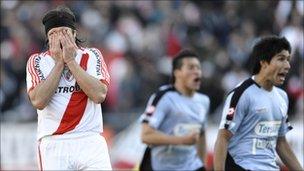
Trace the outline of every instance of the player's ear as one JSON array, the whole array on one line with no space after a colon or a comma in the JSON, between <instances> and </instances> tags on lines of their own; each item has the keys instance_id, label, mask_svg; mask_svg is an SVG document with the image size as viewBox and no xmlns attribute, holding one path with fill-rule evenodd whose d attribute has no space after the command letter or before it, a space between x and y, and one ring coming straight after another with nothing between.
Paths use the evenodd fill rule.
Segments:
<instances>
[{"instance_id":1,"label":"player's ear","mask_svg":"<svg viewBox=\"0 0 304 171\"><path fill-rule=\"evenodd\" d=\"M260 63L261 69L265 69L269 64L266 60L261 60Z\"/></svg>"},{"instance_id":2,"label":"player's ear","mask_svg":"<svg viewBox=\"0 0 304 171\"><path fill-rule=\"evenodd\" d=\"M177 76L178 78L180 74L180 70L179 69L175 69L173 72L173 73L176 79Z\"/></svg>"},{"instance_id":3,"label":"player's ear","mask_svg":"<svg viewBox=\"0 0 304 171\"><path fill-rule=\"evenodd\" d=\"M72 32L74 37L76 38L77 32L78 31L74 30Z\"/></svg>"}]
</instances>

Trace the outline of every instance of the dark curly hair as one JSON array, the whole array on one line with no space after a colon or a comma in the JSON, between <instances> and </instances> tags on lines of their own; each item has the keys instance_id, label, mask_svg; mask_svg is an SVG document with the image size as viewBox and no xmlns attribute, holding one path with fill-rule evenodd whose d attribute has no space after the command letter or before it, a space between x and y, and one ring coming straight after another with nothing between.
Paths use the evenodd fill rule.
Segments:
<instances>
[{"instance_id":1,"label":"dark curly hair","mask_svg":"<svg viewBox=\"0 0 304 171\"><path fill-rule=\"evenodd\" d=\"M250 58L253 64L252 73L254 75L259 73L261 68L260 61L267 61L269 64L271 60L277 53L279 53L283 50L287 50L290 54L291 52L291 48L290 44L286 38L285 37L271 36L265 36L267 37L262 37L254 46L252 51L250 55Z\"/></svg>"}]
</instances>

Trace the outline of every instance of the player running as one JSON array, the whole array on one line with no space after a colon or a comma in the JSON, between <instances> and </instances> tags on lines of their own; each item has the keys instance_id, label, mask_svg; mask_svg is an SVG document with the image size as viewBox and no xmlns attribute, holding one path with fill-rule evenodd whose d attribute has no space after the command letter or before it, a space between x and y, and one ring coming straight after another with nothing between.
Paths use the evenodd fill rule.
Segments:
<instances>
[{"instance_id":1,"label":"player running","mask_svg":"<svg viewBox=\"0 0 304 171\"><path fill-rule=\"evenodd\" d=\"M290 57L291 48L289 43L286 39L275 36L269 36L263 38L256 43L250 56L253 61L253 76L236 87L227 97L223 111L222 119L215 146L214 155L214 170L229 170L233 171L240 170L279 170L276 160L276 155L276 151L284 164L291 170L303 170L286 140L285 135L288 131L292 129L287 116L288 106L288 98L286 92L276 86L282 85L290 68Z\"/></svg>"},{"instance_id":2,"label":"player running","mask_svg":"<svg viewBox=\"0 0 304 171\"><path fill-rule=\"evenodd\" d=\"M143 142L149 145L145 152L142 162L140 166L140 170L197 170L204 171L204 162L206 154L206 139L205 134L207 111L208 113L210 102L208 96L197 92L200 87L202 73L199 58L196 54L188 50L185 50L176 55L173 61L173 68L172 72L173 84L161 87L158 92L152 95L149 101L145 112L142 116L142 133L141 138Z\"/></svg>"}]
</instances>

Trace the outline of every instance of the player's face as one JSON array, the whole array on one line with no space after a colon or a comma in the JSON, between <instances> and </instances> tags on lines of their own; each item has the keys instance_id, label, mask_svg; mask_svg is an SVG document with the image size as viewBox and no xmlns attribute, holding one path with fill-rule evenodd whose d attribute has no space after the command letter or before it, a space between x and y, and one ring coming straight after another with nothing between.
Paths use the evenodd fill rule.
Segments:
<instances>
[{"instance_id":1,"label":"player's face","mask_svg":"<svg viewBox=\"0 0 304 171\"><path fill-rule=\"evenodd\" d=\"M185 58L183 59L182 60L182 66L181 68L176 75L176 79L181 79L180 83L181 82L187 90L195 91L199 89L201 84L201 79L202 75L201 66L199 60L196 58Z\"/></svg>"},{"instance_id":2,"label":"player's face","mask_svg":"<svg viewBox=\"0 0 304 171\"><path fill-rule=\"evenodd\" d=\"M272 84L278 86L283 84L288 73L290 68L290 57L291 59L290 53L286 50L282 50L281 52L275 55L272 59L269 64L266 64L265 69L266 73L268 77L268 80L272 82Z\"/></svg>"},{"instance_id":3,"label":"player's face","mask_svg":"<svg viewBox=\"0 0 304 171\"><path fill-rule=\"evenodd\" d=\"M49 30L47 34L48 38L48 40L51 35L65 31L66 31L70 34L73 35L74 42L76 38L76 34L75 32L73 33L72 29L68 27L64 27L65 26L61 27L56 27Z\"/></svg>"}]
</instances>

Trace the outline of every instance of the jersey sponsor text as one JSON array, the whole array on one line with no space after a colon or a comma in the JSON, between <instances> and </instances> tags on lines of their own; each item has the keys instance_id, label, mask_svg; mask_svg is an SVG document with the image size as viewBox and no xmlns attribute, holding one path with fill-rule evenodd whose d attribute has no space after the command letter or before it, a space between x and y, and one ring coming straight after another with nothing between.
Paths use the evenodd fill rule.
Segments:
<instances>
[{"instance_id":1,"label":"jersey sponsor text","mask_svg":"<svg viewBox=\"0 0 304 171\"><path fill-rule=\"evenodd\" d=\"M263 122L259 122L256 126L255 128L255 132L257 135L266 136L277 136L278 134L281 123L281 121L261 121Z\"/></svg>"}]
</instances>

